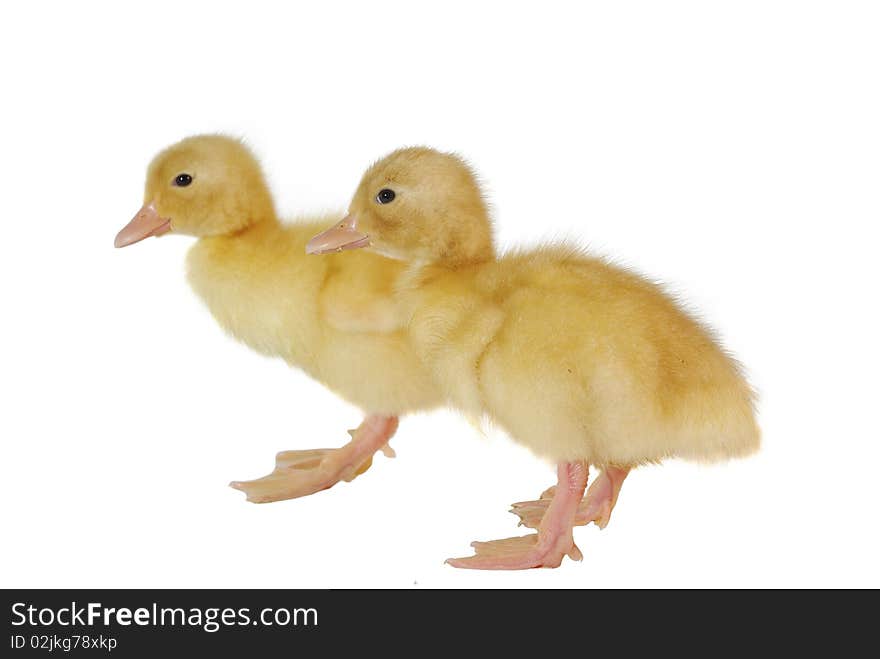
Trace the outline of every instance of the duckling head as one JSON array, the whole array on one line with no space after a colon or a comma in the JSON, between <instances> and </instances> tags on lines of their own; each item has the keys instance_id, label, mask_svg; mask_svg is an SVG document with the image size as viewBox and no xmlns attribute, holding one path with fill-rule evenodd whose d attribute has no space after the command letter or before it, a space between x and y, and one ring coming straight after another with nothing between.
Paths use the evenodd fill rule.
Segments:
<instances>
[{"instance_id":1,"label":"duckling head","mask_svg":"<svg viewBox=\"0 0 880 659\"><path fill-rule=\"evenodd\" d=\"M371 166L364 175L349 207L349 214L339 223L315 237L308 243L306 251L313 255L367 247L387 256L411 262L459 265L491 259L494 253L492 229L485 201L475 176L469 166L458 156L423 147L412 147L397 150Z\"/></svg>"},{"instance_id":2,"label":"duckling head","mask_svg":"<svg viewBox=\"0 0 880 659\"><path fill-rule=\"evenodd\" d=\"M258 221L275 217L274 206L260 167L252 153L238 140L220 135L200 135L187 138L165 149L154 158L148 168L143 207L117 235L114 243L116 248L130 245L150 236L158 236L171 232L194 236L209 236L235 233Z\"/></svg>"}]
</instances>

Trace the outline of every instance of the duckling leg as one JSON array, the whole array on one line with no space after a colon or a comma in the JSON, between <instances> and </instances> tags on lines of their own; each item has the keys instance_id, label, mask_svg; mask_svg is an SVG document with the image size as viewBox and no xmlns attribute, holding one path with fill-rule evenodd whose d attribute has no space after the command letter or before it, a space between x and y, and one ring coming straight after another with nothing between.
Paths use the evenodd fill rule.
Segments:
<instances>
[{"instance_id":1,"label":"duckling leg","mask_svg":"<svg viewBox=\"0 0 880 659\"><path fill-rule=\"evenodd\" d=\"M582 554L574 543L572 530L577 512L587 484L588 466L584 463L560 463L557 469L558 483L535 534L487 542L474 542L475 556L446 560L451 566L461 568L510 570L540 567L558 567L566 554L574 560L582 560Z\"/></svg>"},{"instance_id":2,"label":"duckling leg","mask_svg":"<svg viewBox=\"0 0 880 659\"><path fill-rule=\"evenodd\" d=\"M622 485L630 470L626 468L607 466L589 488L582 507L577 516L581 524L586 524L593 522L601 529L605 528L609 522L612 511L616 504Z\"/></svg>"},{"instance_id":3,"label":"duckling leg","mask_svg":"<svg viewBox=\"0 0 880 659\"><path fill-rule=\"evenodd\" d=\"M234 481L230 486L246 493L248 502L263 503L302 497L331 487L341 480L349 482L371 467L373 454L380 449L387 457L394 457L394 452L387 443L397 430L399 418L392 416L368 415L358 428L349 432L352 438L349 443L338 449L318 449L280 452L276 457L275 471L259 479L244 482Z\"/></svg>"},{"instance_id":4,"label":"duckling leg","mask_svg":"<svg viewBox=\"0 0 880 659\"><path fill-rule=\"evenodd\" d=\"M608 466L603 470L590 487L584 500L579 503L574 522L576 526L585 525L594 522L600 529L604 529L610 520L610 515L617 501L622 484L631 469ZM520 526L537 529L555 494L556 485L544 491L538 500L514 503L510 511L520 517Z\"/></svg>"}]
</instances>

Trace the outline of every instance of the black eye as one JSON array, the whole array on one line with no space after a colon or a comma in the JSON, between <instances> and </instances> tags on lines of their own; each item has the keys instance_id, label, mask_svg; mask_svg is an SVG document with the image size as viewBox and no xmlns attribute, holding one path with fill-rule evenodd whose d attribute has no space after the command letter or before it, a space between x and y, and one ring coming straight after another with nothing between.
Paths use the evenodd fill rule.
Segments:
<instances>
[{"instance_id":1,"label":"black eye","mask_svg":"<svg viewBox=\"0 0 880 659\"><path fill-rule=\"evenodd\" d=\"M173 185L180 187L185 187L191 184L193 180L192 176L186 173L182 173L174 178Z\"/></svg>"},{"instance_id":2,"label":"black eye","mask_svg":"<svg viewBox=\"0 0 880 659\"><path fill-rule=\"evenodd\" d=\"M385 204L389 203L394 200L396 195L394 191L386 188L381 190L376 197L376 201L380 204Z\"/></svg>"}]
</instances>

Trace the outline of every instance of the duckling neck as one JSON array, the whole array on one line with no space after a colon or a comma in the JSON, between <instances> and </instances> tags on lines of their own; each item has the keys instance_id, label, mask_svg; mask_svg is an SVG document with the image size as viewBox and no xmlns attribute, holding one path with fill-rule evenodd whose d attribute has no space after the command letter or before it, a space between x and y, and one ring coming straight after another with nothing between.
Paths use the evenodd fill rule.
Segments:
<instances>
[{"instance_id":1,"label":"duckling neck","mask_svg":"<svg viewBox=\"0 0 880 659\"><path fill-rule=\"evenodd\" d=\"M493 261L492 255L481 255L477 258L445 258L438 260L427 260L415 259L408 261L403 273L398 281L400 290L410 290L454 277L457 272L466 278L469 273L475 273Z\"/></svg>"},{"instance_id":2,"label":"duckling neck","mask_svg":"<svg viewBox=\"0 0 880 659\"><path fill-rule=\"evenodd\" d=\"M442 310L447 317L454 316L482 297L481 275L492 262L478 262L463 266L452 267L437 263L412 262L408 264L395 283L394 292L401 311L412 322L414 318L421 316L431 317Z\"/></svg>"},{"instance_id":3,"label":"duckling neck","mask_svg":"<svg viewBox=\"0 0 880 659\"><path fill-rule=\"evenodd\" d=\"M235 264L244 265L245 260L258 257L256 250L271 246L283 232L282 224L273 216L269 215L260 219L250 221L242 228L230 233L200 237L192 247L189 254L189 266L227 268Z\"/></svg>"},{"instance_id":4,"label":"duckling neck","mask_svg":"<svg viewBox=\"0 0 880 659\"><path fill-rule=\"evenodd\" d=\"M326 260L306 257L305 244L310 236L319 231L323 223L308 223L285 225L271 217L255 223L233 234L200 238L190 250L187 260L188 279L195 293L204 301L212 315L227 332L256 351L271 356L278 356L309 370L307 346L314 342L317 292L326 274Z\"/></svg>"}]
</instances>

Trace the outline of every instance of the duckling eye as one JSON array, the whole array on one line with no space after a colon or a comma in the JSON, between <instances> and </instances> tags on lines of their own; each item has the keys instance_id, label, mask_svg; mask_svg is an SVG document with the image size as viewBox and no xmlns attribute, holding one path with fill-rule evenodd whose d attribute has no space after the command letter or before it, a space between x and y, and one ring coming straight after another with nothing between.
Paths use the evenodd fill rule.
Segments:
<instances>
[{"instance_id":1,"label":"duckling eye","mask_svg":"<svg viewBox=\"0 0 880 659\"><path fill-rule=\"evenodd\" d=\"M191 184L193 180L192 176L186 173L182 173L174 178L173 185L180 187L185 187Z\"/></svg>"},{"instance_id":2,"label":"duckling eye","mask_svg":"<svg viewBox=\"0 0 880 659\"><path fill-rule=\"evenodd\" d=\"M381 190L376 197L376 201L380 204L387 204L394 200L396 195L394 191L386 188Z\"/></svg>"}]
</instances>

